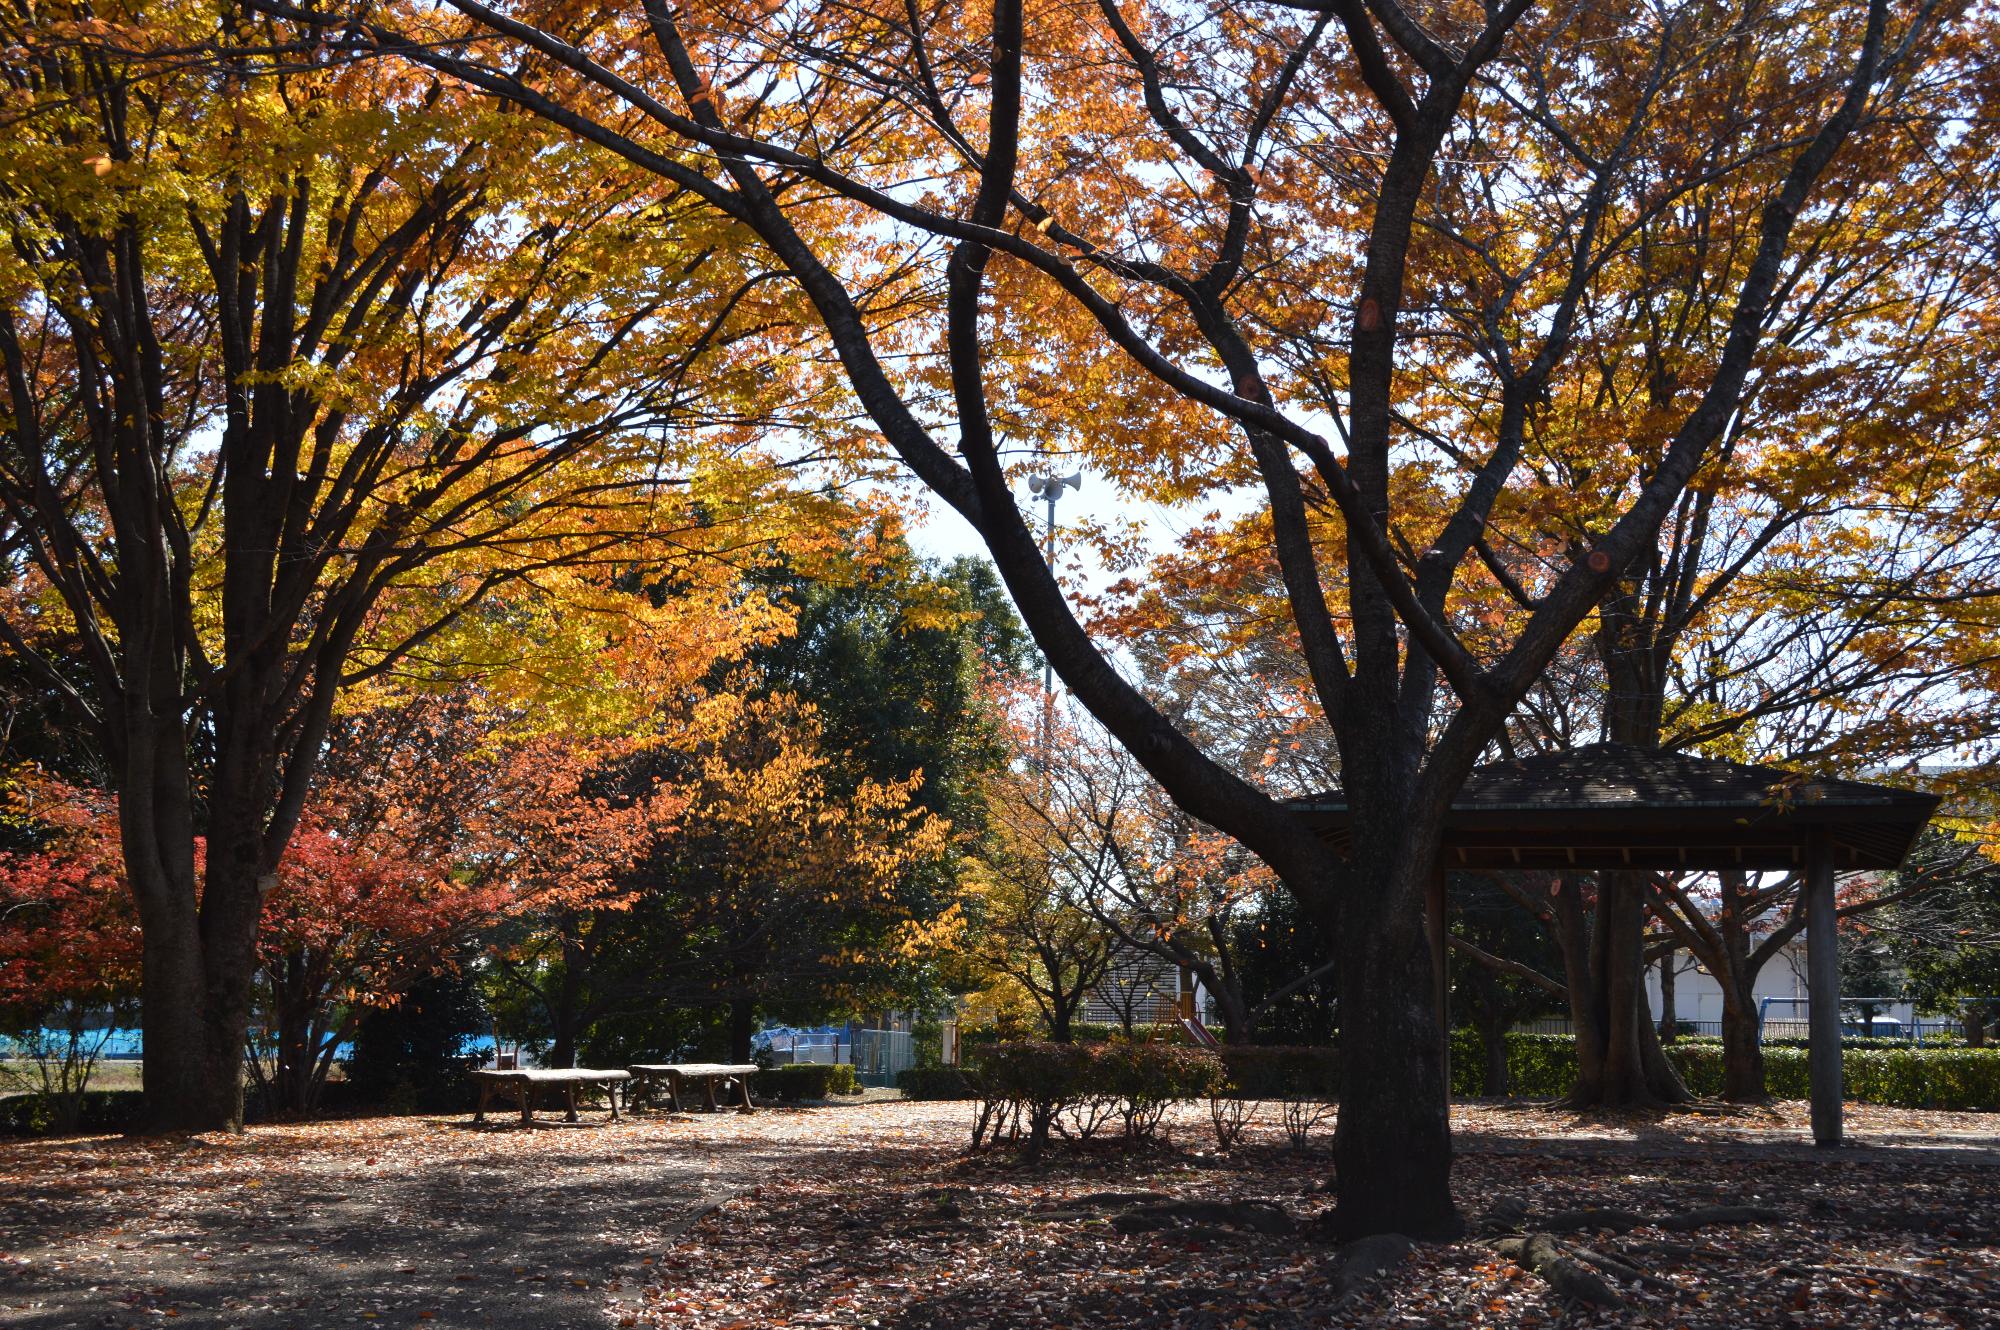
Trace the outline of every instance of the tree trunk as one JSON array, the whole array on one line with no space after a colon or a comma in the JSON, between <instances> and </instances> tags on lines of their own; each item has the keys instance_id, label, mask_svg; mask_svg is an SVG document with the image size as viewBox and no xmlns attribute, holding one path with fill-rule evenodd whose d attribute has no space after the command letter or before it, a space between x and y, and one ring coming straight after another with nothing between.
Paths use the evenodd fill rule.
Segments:
<instances>
[{"instance_id":1,"label":"tree trunk","mask_svg":"<svg viewBox=\"0 0 2000 1330\"><path fill-rule=\"evenodd\" d=\"M1677 994L1678 949L1669 947L1659 960L1661 1004L1657 1029L1662 1042L1671 1043L1678 1037Z\"/></svg>"},{"instance_id":2,"label":"tree trunk","mask_svg":"<svg viewBox=\"0 0 2000 1330\"><path fill-rule=\"evenodd\" d=\"M1746 991L1731 992L1728 976L1718 975L1718 980L1724 984L1726 997L1722 1015L1724 1098L1733 1102L1763 1102L1767 1097L1764 1061L1758 1024L1752 995Z\"/></svg>"},{"instance_id":3,"label":"tree trunk","mask_svg":"<svg viewBox=\"0 0 2000 1330\"><path fill-rule=\"evenodd\" d=\"M276 1026L275 1068L272 1085L276 1106L302 1118L310 1110L317 1049L313 1047L314 1004L306 996L308 986L306 958L295 951L283 958L282 972L270 975Z\"/></svg>"},{"instance_id":4,"label":"tree trunk","mask_svg":"<svg viewBox=\"0 0 2000 1330\"><path fill-rule=\"evenodd\" d=\"M241 1072L248 1020L239 1020L232 1031L210 1006L201 950L162 930L148 929L143 946L142 1012L144 1121L149 1131L241 1131L244 1105Z\"/></svg>"},{"instance_id":5,"label":"tree trunk","mask_svg":"<svg viewBox=\"0 0 2000 1330\"><path fill-rule=\"evenodd\" d=\"M1219 987L1208 987L1214 1003L1215 1015L1221 1024L1224 1042L1234 1045L1253 1043L1255 1038L1254 1025L1239 985L1230 984Z\"/></svg>"},{"instance_id":6,"label":"tree trunk","mask_svg":"<svg viewBox=\"0 0 2000 1330\"><path fill-rule=\"evenodd\" d=\"M728 1012L728 1036L729 1056L732 1061L741 1064L749 1062L751 1055L751 1042L754 1031L754 1003L745 997L730 1000Z\"/></svg>"},{"instance_id":7,"label":"tree trunk","mask_svg":"<svg viewBox=\"0 0 2000 1330\"><path fill-rule=\"evenodd\" d=\"M1075 996L1063 989L1059 982L1052 986L1048 1010L1049 1039L1057 1043L1068 1043L1073 1041L1073 1014L1076 1001Z\"/></svg>"},{"instance_id":8,"label":"tree trunk","mask_svg":"<svg viewBox=\"0 0 2000 1330\"><path fill-rule=\"evenodd\" d=\"M1339 1203L1332 1223L1343 1238L1394 1232L1421 1239L1449 1239L1464 1231L1448 1187L1452 1160L1447 1086L1443 1079L1443 1039L1436 1007L1431 947L1421 908L1393 906L1399 884L1404 902L1422 902L1421 882L1430 866L1405 859L1400 864L1356 865L1375 879L1341 900L1341 928L1327 931L1339 939L1340 1045L1343 1073L1334 1147ZM1357 820L1356 844L1366 844ZM1327 893L1315 892L1304 899L1324 899Z\"/></svg>"},{"instance_id":9,"label":"tree trunk","mask_svg":"<svg viewBox=\"0 0 2000 1330\"><path fill-rule=\"evenodd\" d=\"M1563 949L1579 1065L1577 1080L1565 1102L1576 1108L1644 1106L1685 1101L1692 1097L1664 1056L1647 1007L1642 940L1643 906L1638 884L1623 872L1599 873L1597 900L1586 931L1576 881L1565 881L1557 893L1558 937Z\"/></svg>"},{"instance_id":10,"label":"tree trunk","mask_svg":"<svg viewBox=\"0 0 2000 1330\"><path fill-rule=\"evenodd\" d=\"M1974 1048L1982 1048L1986 1046L1987 1027L1987 1007L1982 1003L1971 1003L1963 1006L1961 1010L1961 1021L1967 1045Z\"/></svg>"},{"instance_id":11,"label":"tree trunk","mask_svg":"<svg viewBox=\"0 0 2000 1330\"><path fill-rule=\"evenodd\" d=\"M554 1068L571 1068L576 1066L577 1048L583 1022L583 987L587 962L581 934L584 924L580 912L564 911L557 917L556 926L559 939L561 968L550 1012L552 1041L547 1063Z\"/></svg>"},{"instance_id":12,"label":"tree trunk","mask_svg":"<svg viewBox=\"0 0 2000 1330\"><path fill-rule=\"evenodd\" d=\"M141 994L143 1125L150 1131L241 1131L243 1116L243 1057L247 1039L251 979L254 972L256 911L252 909L248 940L242 939L240 898L246 885L254 901L257 885L237 880L230 870L240 866L240 854L213 853L207 864L206 890L198 890L194 861L194 829L183 731L176 715L168 719L132 718L123 735L128 745L118 788L122 859L142 924Z\"/></svg>"}]
</instances>

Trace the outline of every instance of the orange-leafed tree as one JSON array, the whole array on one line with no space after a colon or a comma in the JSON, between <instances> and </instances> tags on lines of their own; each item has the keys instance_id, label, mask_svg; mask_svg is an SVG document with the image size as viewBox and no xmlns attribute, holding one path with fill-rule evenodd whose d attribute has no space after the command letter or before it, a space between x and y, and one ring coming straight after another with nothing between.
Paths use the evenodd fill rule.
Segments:
<instances>
[{"instance_id":1,"label":"orange-leafed tree","mask_svg":"<svg viewBox=\"0 0 2000 1330\"><path fill-rule=\"evenodd\" d=\"M538 1009L553 1037L550 1057L560 1066L574 1056L588 1028L631 1053L650 1052L675 1009L723 1009L731 1058L747 1058L758 1007L864 1008L896 990L897 977L954 943L963 919L955 901L934 901L917 869L953 850L952 825L919 800L923 772L888 781L853 776L851 758L828 745L817 711L794 697L738 686L716 689L662 724L659 736L606 770L604 788L616 798L644 800L655 812L608 879L617 894L613 903L563 900L544 912L528 939L496 956L497 981Z\"/></svg>"},{"instance_id":2,"label":"orange-leafed tree","mask_svg":"<svg viewBox=\"0 0 2000 1330\"><path fill-rule=\"evenodd\" d=\"M99 792L78 788L29 770L9 775L7 821L32 847L0 854L0 1029L24 1046L36 1071L32 1089L49 1107L55 1127L74 1128L96 1060L121 1017L128 1020L137 994L141 951L139 931L123 881L117 841L115 800Z\"/></svg>"},{"instance_id":3,"label":"orange-leafed tree","mask_svg":"<svg viewBox=\"0 0 2000 1330\"><path fill-rule=\"evenodd\" d=\"M734 390L785 381L768 352L784 310L727 225L636 171L460 86L398 65L328 59L309 26L258 17L234 4L162 10L116 3L39 5L0 17L6 252L0 256L0 547L6 551L0 638L38 686L62 701L119 795L121 854L143 932L146 1120L157 1128L227 1129L242 1120L241 1066L264 904L305 810L342 690L366 679L429 670L498 589L586 569L598 583L630 575L667 592L704 581L702 552L744 546L743 514L768 475Z\"/></svg>"},{"instance_id":4,"label":"orange-leafed tree","mask_svg":"<svg viewBox=\"0 0 2000 1330\"><path fill-rule=\"evenodd\" d=\"M1898 184L1862 168L1897 155L1910 116L1955 129L1919 140L1972 143L1986 88L1970 60L1988 20L1975 8L1801 1L1755 10L1396 4L1395 0L1202 0L1186 5L1000 0L982 8L631 3L535 13L457 0L408 27L360 7L333 6L361 47L424 64L565 125L751 228L811 302L855 394L902 465L976 529L1062 682L1188 813L1250 846L1339 944L1344 1090L1336 1142L1340 1232L1455 1232L1447 1092L1423 907L1452 797L1556 655L1648 547L1709 460L1771 355L1838 358L1858 328L1780 348L1772 327L1880 237L1823 225ZM1181 502L1227 491L1263 511L1313 701L1334 737L1357 850L1340 861L1283 802L1213 757L1146 697L1073 614L1012 483L1040 443L1065 449L1140 497ZM1713 333L1645 427L1592 431L1586 486L1604 500L1520 613L1490 623L1464 612L1467 589L1484 608L1495 576L1480 553L1553 404L1631 368L1598 355L1599 316L1634 294ZM1669 269L1654 222L1681 215L1729 242ZM1712 304L1676 304L1671 293L1697 285L1721 293ZM1905 336L1885 319L1868 336Z\"/></svg>"},{"instance_id":5,"label":"orange-leafed tree","mask_svg":"<svg viewBox=\"0 0 2000 1330\"><path fill-rule=\"evenodd\" d=\"M275 1107L299 1115L313 1110L336 1055L367 1011L394 1006L417 984L461 963L480 937L507 919L534 912L614 908L622 899L612 877L657 822L677 811L671 798L607 799L592 788L607 765L629 750L629 742L560 735L510 740L504 721L465 690L407 697L340 716L305 816L279 868L259 937L266 1024L254 1064Z\"/></svg>"}]
</instances>

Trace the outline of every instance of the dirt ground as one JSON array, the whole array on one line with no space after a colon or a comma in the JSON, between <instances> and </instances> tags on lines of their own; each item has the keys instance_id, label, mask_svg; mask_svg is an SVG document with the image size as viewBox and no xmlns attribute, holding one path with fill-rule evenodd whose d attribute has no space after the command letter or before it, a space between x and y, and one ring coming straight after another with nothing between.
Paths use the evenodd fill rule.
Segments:
<instances>
[{"instance_id":1,"label":"dirt ground","mask_svg":"<svg viewBox=\"0 0 2000 1330\"><path fill-rule=\"evenodd\" d=\"M1460 1104L1455 1185L1472 1230L1464 1241L1397 1252L1380 1277L1360 1283L1312 1223L1329 1204L1331 1121L1298 1153L1287 1148L1275 1106L1264 1106L1238 1149L1217 1151L1204 1109L1175 1112L1165 1144L1139 1147L1098 1139L1027 1165L1011 1150L965 1155L970 1106L868 1099L834 1106L519 1128L507 1119L474 1129L467 1118L388 1118L254 1128L243 1136L0 1142L0 1324L28 1330L175 1324L267 1328L348 1325L547 1327L650 1325L722 1330L762 1327L1179 1327L1202 1330L1331 1325L1996 1326L2000 1304L2000 1118L1851 1107L1852 1148L1831 1154L1810 1147L1804 1106L1602 1120L1524 1104ZM1626 1217L1561 1239L1612 1262L1615 1308L1566 1300L1504 1251L1505 1236L1591 1206ZM1765 1219L1674 1230L1674 1219L1713 1205L1751 1206ZM1175 1201L1228 1202L1182 1215Z\"/></svg>"}]
</instances>

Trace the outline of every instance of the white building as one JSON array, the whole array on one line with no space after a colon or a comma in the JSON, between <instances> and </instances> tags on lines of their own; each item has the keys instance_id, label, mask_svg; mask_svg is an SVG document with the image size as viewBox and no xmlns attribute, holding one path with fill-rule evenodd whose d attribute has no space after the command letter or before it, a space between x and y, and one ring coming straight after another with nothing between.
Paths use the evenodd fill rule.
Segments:
<instances>
[{"instance_id":1,"label":"white building","mask_svg":"<svg viewBox=\"0 0 2000 1330\"><path fill-rule=\"evenodd\" d=\"M1763 1014L1766 1038L1806 1037L1809 1006L1806 973L1806 940L1801 932L1759 971L1752 991ZM1679 951L1675 987L1675 1019L1694 1024L1699 1034L1719 1034L1723 1013L1723 992L1715 978L1684 951ZM1869 1004L1876 1017L1889 1017L1907 1027L1916 1015L1910 1002ZM1653 966L1647 969L1646 983L1649 1008L1656 1022L1663 1012L1659 967ZM1843 994L1845 1001L1882 996L1877 994Z\"/></svg>"}]
</instances>

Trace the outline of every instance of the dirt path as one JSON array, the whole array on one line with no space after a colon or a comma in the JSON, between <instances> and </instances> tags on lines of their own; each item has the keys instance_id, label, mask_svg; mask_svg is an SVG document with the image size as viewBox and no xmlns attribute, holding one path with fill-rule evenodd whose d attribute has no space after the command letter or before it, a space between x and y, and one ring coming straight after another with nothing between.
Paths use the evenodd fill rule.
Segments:
<instances>
[{"instance_id":1,"label":"dirt path","mask_svg":"<svg viewBox=\"0 0 2000 1330\"><path fill-rule=\"evenodd\" d=\"M109 1139L0 1145L0 1323L23 1330L157 1324L256 1328L381 1324L524 1329L606 1324L606 1306L647 1270L645 1253L715 1198L742 1191L797 1151L796 1113L751 1118L654 1115L613 1126L468 1129L463 1119L393 1119L254 1129L243 1138L137 1142Z\"/></svg>"},{"instance_id":2,"label":"dirt path","mask_svg":"<svg viewBox=\"0 0 2000 1330\"><path fill-rule=\"evenodd\" d=\"M1144 1186L1197 1196L1267 1196L1305 1215L1325 1205L1327 1123L1309 1156L1286 1153L1274 1106L1264 1105L1242 1151L1216 1156L1201 1106L1170 1113L1175 1149L1132 1156L1096 1150L1026 1170L998 1155L964 1158L968 1106L877 1102L841 1106L684 1115L521 1131L508 1123L473 1129L465 1117L379 1119L254 1128L242 1137L0 1142L0 1324L12 1330L76 1330L166 1324L272 1330L375 1325L604 1330L616 1325L761 1326L798 1312L806 1324L944 1327L1055 1325L1197 1325L1211 1303L1263 1314L1249 1292L1296 1277L1302 1306L1314 1302L1317 1246L1222 1243L1194 1256L1185 1243L1039 1219L1055 1191ZM1804 1105L1584 1119L1547 1104L1458 1104L1460 1205L1476 1216L1504 1192L1532 1196L1539 1209L1611 1204L1647 1209L1781 1199L1792 1221L1786 1236L1727 1248L1729 1266L1683 1273L1671 1324L1701 1324L1704 1290L1785 1278L1781 1271L1911 1269L1927 1289L1964 1277L1936 1302L1946 1312L1992 1293L2000 1123L1992 1116L1857 1110L1850 1123L1858 1147L1831 1157L1807 1144ZM1454 1324L1510 1292L1493 1283L1490 1252L1440 1247L1398 1286L1423 1324Z\"/></svg>"}]
</instances>

